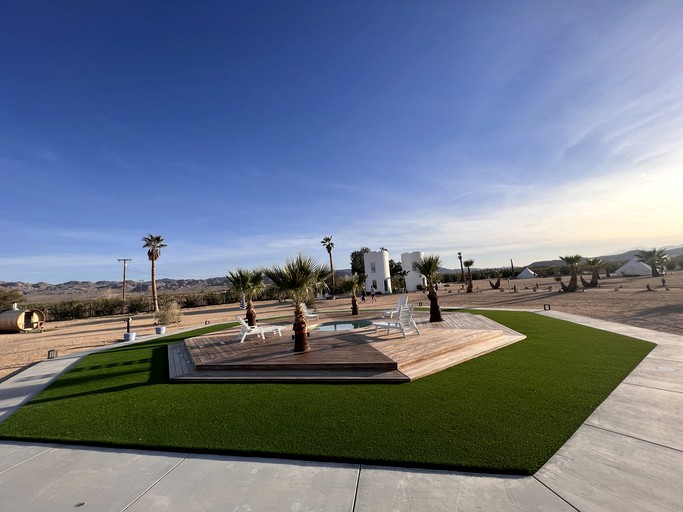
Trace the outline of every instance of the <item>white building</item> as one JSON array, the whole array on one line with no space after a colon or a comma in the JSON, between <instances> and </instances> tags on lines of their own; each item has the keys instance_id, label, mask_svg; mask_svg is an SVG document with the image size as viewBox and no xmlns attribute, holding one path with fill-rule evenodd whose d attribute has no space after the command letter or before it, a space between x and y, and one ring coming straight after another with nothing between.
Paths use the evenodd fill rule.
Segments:
<instances>
[{"instance_id":1,"label":"white building","mask_svg":"<svg viewBox=\"0 0 683 512\"><path fill-rule=\"evenodd\" d=\"M370 292L373 285L378 293L392 293L388 251L384 250L374 252L369 252L364 254L364 265L366 277L366 291Z\"/></svg>"},{"instance_id":2,"label":"white building","mask_svg":"<svg viewBox=\"0 0 683 512\"><path fill-rule=\"evenodd\" d=\"M415 271L414 263L421 261L424 257L424 253L421 251L414 251L416 252L404 253L401 254L401 265L403 270L407 272L405 277L406 291L416 291L420 285L426 288L427 284L426 278L420 274L416 269Z\"/></svg>"}]
</instances>

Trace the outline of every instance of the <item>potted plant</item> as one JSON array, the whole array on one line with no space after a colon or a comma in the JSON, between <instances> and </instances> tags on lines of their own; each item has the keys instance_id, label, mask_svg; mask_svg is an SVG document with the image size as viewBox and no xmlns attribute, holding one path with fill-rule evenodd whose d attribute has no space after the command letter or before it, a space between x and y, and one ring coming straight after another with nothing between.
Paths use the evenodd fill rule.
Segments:
<instances>
[{"instance_id":1,"label":"potted plant","mask_svg":"<svg viewBox=\"0 0 683 512\"><path fill-rule=\"evenodd\" d=\"M181 310L179 305L174 301L169 301L161 306L159 311L155 315L157 326L155 330L157 334L165 334L167 325L179 322L181 315Z\"/></svg>"}]
</instances>

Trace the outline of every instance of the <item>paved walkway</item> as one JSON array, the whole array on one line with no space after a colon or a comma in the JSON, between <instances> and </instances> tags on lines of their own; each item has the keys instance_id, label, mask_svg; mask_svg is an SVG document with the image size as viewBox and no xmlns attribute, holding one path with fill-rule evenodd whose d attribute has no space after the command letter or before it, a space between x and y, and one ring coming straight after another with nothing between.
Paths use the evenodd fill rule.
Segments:
<instances>
[{"instance_id":1,"label":"paved walkway","mask_svg":"<svg viewBox=\"0 0 683 512\"><path fill-rule=\"evenodd\" d=\"M343 511L347 512L450 511L682 511L683 495L683 337L547 310L545 315L658 343L656 348L585 422L573 436L533 477L522 477L472 474L453 472L219 456L65 446L33 443L0 442L0 512L33 511L87 510L100 512L143 511ZM0 384L0 422L79 358L82 354L42 362Z\"/></svg>"}]
</instances>

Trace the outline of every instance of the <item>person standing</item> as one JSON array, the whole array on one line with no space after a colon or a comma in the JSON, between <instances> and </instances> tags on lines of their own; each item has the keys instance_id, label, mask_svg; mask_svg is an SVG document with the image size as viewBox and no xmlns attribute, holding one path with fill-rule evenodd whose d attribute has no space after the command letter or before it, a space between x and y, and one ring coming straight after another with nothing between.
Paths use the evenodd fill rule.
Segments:
<instances>
[{"instance_id":1,"label":"person standing","mask_svg":"<svg viewBox=\"0 0 683 512\"><path fill-rule=\"evenodd\" d=\"M376 295L375 297L376 291L376 286L374 285L372 285L371 290L371 302L376 302Z\"/></svg>"}]
</instances>

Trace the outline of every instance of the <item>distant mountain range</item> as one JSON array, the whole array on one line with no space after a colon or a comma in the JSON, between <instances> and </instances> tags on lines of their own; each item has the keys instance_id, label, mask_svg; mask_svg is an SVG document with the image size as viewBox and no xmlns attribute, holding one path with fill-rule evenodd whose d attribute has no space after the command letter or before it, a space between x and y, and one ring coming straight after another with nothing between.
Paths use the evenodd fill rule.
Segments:
<instances>
[{"instance_id":1,"label":"distant mountain range","mask_svg":"<svg viewBox=\"0 0 683 512\"><path fill-rule=\"evenodd\" d=\"M641 249L634 249L619 254L598 256L604 261L609 262L626 262L635 256ZM549 266L549 267L566 265L563 261L559 259L553 260L539 261L528 264L519 268L530 267L538 267ZM683 245L682 245L670 248L667 248L666 253L671 257L677 257L683 255Z\"/></svg>"},{"instance_id":2,"label":"distant mountain range","mask_svg":"<svg viewBox=\"0 0 683 512\"><path fill-rule=\"evenodd\" d=\"M54 296L99 297L109 294L121 294L122 281L71 281L59 284L52 284L44 282L34 283L0 281L0 288L19 290L28 298L33 297ZM159 279L157 283L158 291L162 293L198 292L212 289L217 290L227 289L229 285L226 277L215 277L206 279ZM618 254L599 256L603 260L611 262L629 261L640 249L635 249ZM126 293L143 293L148 291L150 287L150 282L128 281ZM560 266L565 264L559 259L554 260L538 261L525 265L515 265L515 268L520 270L526 267ZM683 245L666 249L667 254L671 257L677 257L683 255ZM459 273L460 269L439 268L440 273L445 274ZM335 275L344 276L352 274L350 269L335 270Z\"/></svg>"}]
</instances>

